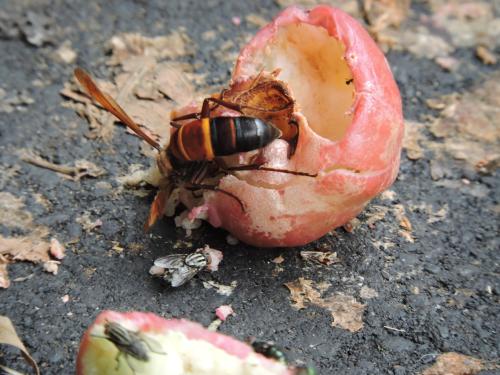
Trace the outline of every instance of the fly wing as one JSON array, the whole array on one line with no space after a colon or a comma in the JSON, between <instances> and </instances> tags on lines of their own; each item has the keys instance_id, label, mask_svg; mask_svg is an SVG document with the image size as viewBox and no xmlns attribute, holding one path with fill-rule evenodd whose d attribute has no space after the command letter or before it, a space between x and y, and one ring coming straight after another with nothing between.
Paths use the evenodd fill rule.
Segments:
<instances>
[{"instance_id":1,"label":"fly wing","mask_svg":"<svg viewBox=\"0 0 500 375\"><path fill-rule=\"evenodd\" d=\"M151 352L158 354L165 354L167 353L163 351L163 347L161 343L145 334L141 332L138 332L137 335L147 347Z\"/></svg>"},{"instance_id":2,"label":"fly wing","mask_svg":"<svg viewBox=\"0 0 500 375\"><path fill-rule=\"evenodd\" d=\"M164 257L161 257L155 260L154 263L155 266L164 268L169 269L176 269L185 266L185 261L184 263L185 255L183 254L171 254Z\"/></svg>"},{"instance_id":3,"label":"fly wing","mask_svg":"<svg viewBox=\"0 0 500 375\"><path fill-rule=\"evenodd\" d=\"M199 271L199 269L185 265L185 266L179 268L172 273L171 278L171 286L174 287L178 287L182 285L194 277Z\"/></svg>"}]
</instances>

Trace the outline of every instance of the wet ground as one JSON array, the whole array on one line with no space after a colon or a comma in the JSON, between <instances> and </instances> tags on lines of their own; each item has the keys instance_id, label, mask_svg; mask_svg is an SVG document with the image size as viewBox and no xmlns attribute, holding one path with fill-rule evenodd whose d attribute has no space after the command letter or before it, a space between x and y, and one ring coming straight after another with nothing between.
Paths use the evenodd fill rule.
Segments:
<instances>
[{"instance_id":1,"label":"wet ground","mask_svg":"<svg viewBox=\"0 0 500 375\"><path fill-rule=\"evenodd\" d=\"M416 374L432 364L439 353L458 352L491 362L500 357L498 287L498 176L494 170L486 174L451 164L445 177L460 184L439 184L431 178L430 153L424 148L424 156L412 161L403 153L400 175L392 188L395 194L375 199L360 217L361 224L351 233L341 228L302 248L278 249L257 249L243 244L227 245L225 232L204 225L189 238L167 218L146 236L142 229L154 191L144 198L126 189L116 195L117 177L126 173L130 164L148 165L148 159L140 154L138 139L117 128L110 144L85 138L89 126L70 109L62 108L59 92L77 63L104 78L108 73L104 44L116 33L134 31L146 35L163 35L182 26L195 44L197 53L184 59L208 75L208 84L222 84L230 78L231 64L214 57L226 40L240 40L258 28L244 16L251 13L270 20L281 7L273 1L235 2L215 1L5 1L0 6L0 87L8 94L23 92L33 100L11 106L14 110L0 114L1 189L25 199L27 211L32 213L35 223L46 226L69 250L56 276L43 272L41 267L21 262L8 266L11 280L33 274L32 278L16 282L0 293L0 314L8 316L44 374L73 374L79 338L100 311L107 309L152 311L165 317L183 317L207 325L214 319L214 308L230 303L237 314L220 327L220 331L242 339L250 336L277 341L291 359L314 364L321 374ZM425 100L454 92L464 92L480 85L499 67L483 65L475 56L473 48L458 48L452 55L463 63L456 73L447 72L430 60L404 52L388 52L388 58L402 93L406 119L420 122L425 115L436 115L436 111L425 106ZM314 305L298 311L291 306L290 294L284 284L301 278L331 283L330 292L347 294L366 304L363 328L356 333L333 326L330 312ZM171 252L180 239L187 242L179 251L210 245L225 252L219 272L201 275L183 287L173 290L147 274L153 259ZM51 171L21 162L18 155L19 149L30 149L54 163L70 164L76 159L86 159L105 169L107 174L97 179L67 180ZM330 266L307 265L299 256L300 251L319 249L335 251L340 261ZM79 56L74 64L65 64L52 57L55 49L68 39ZM411 224L412 242L402 235L392 207L401 203ZM201 278L227 285L236 280L237 286L229 297L203 287ZM75 220L85 214L103 225L90 232ZM28 368L7 353L0 362L25 372ZM3 236L23 235L23 230L1 226ZM217 27L217 39L205 42L200 35ZM380 210L387 214L369 226L365 222ZM375 290L378 296L361 295L362 285ZM429 12L422 2L413 7L416 14ZM278 266L271 261L281 254L285 261ZM242 17L241 26L230 20L234 16ZM446 214L429 218L444 207ZM41 194L46 200L44 205L35 193ZM69 295L67 304L60 298ZM493 369L480 374L494 374ZM19 172L8 175L13 168Z\"/></svg>"}]
</instances>

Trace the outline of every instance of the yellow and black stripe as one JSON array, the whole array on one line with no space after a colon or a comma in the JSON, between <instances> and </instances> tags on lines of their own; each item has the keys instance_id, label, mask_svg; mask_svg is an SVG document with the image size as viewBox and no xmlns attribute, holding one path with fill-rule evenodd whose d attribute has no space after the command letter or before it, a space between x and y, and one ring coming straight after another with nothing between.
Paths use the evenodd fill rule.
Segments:
<instances>
[{"instance_id":1,"label":"yellow and black stripe","mask_svg":"<svg viewBox=\"0 0 500 375\"><path fill-rule=\"evenodd\" d=\"M204 118L200 121L192 122L182 126L172 135L171 148L173 154L178 160L191 161L211 160L215 157L220 156L226 156L242 152L246 152L262 148L281 136L280 130L266 123L259 119L250 117L216 117L212 118Z\"/></svg>"}]
</instances>

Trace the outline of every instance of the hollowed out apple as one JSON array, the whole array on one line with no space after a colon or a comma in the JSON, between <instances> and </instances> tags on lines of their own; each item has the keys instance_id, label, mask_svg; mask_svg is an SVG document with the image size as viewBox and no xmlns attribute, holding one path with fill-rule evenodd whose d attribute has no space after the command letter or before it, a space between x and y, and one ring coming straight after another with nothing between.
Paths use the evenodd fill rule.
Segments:
<instances>
[{"instance_id":1,"label":"hollowed out apple","mask_svg":"<svg viewBox=\"0 0 500 375\"><path fill-rule=\"evenodd\" d=\"M77 360L77 375L96 375L101 374L114 375L144 374L153 375L239 375L288 375L297 374L296 370L276 361L265 357L253 351L252 347L231 337L207 330L200 325L186 320L167 320L151 313L134 312L124 313L105 311L99 315L84 335L81 342ZM121 352L113 342L106 338L105 325L111 322L117 324L139 338L139 344L135 349L122 348ZM133 353L146 352L147 358L138 359Z\"/></svg>"},{"instance_id":2,"label":"hollowed out apple","mask_svg":"<svg viewBox=\"0 0 500 375\"><path fill-rule=\"evenodd\" d=\"M289 143L278 139L262 150L260 157L270 167L319 174L314 178L276 172L252 171L233 173L220 180L219 187L239 197L245 207L244 212L233 198L211 191L205 191L203 209L197 208L212 225L224 228L236 237L249 244L266 247L303 245L320 237L356 216L372 198L392 184L398 172L403 132L403 121L400 94L384 55L361 25L343 11L327 6L319 6L309 11L294 7L287 8L271 23L258 32L249 44L242 49L236 64L229 92L251 81L262 72L280 71L277 80L284 81L296 102L294 117L299 125L299 136L295 154L289 159ZM247 155L239 155L237 163L249 161Z\"/></svg>"}]
</instances>

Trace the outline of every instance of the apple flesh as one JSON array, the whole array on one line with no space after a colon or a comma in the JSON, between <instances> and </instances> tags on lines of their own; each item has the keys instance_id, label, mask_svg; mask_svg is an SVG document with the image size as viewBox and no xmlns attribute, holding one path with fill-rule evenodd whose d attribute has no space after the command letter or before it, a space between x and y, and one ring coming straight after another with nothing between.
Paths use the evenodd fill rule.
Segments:
<instances>
[{"instance_id":1,"label":"apple flesh","mask_svg":"<svg viewBox=\"0 0 500 375\"><path fill-rule=\"evenodd\" d=\"M77 375L95 375L99 374L116 375L142 374L155 375L213 375L291 375L296 373L294 369L288 369L285 365L254 352L251 346L228 336L207 330L200 325L186 320L171 319L167 320L151 313L135 312L122 313L111 311L105 311L98 315L95 322L91 325L82 338L77 360ZM117 346L107 339L104 332L105 324L111 322L117 323L122 327L139 335L144 344L148 359L141 360L122 350L121 354Z\"/></svg>"},{"instance_id":2,"label":"apple flesh","mask_svg":"<svg viewBox=\"0 0 500 375\"><path fill-rule=\"evenodd\" d=\"M260 30L239 55L228 92L254 80L262 72L279 72L276 78L285 83L295 102L293 116L299 127L299 135L295 153L290 157L290 144L280 138L260 151L258 158L268 167L318 174L316 178L276 172L256 171L235 172L220 179L218 187L239 197L245 207L244 212L234 198L212 191L205 191L202 203L182 200L188 207L204 213L203 217L214 226L224 228L237 238L249 244L264 247L303 245L315 240L358 215L370 200L392 184L398 173L403 133L403 120L400 94L385 57L369 35L357 21L342 11L328 6L319 6L309 11L293 6L285 10L271 23ZM246 153L225 160L226 164L244 164L256 155Z\"/></svg>"}]
</instances>

